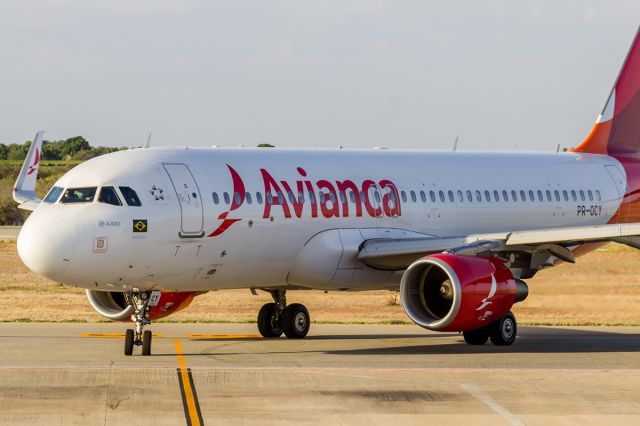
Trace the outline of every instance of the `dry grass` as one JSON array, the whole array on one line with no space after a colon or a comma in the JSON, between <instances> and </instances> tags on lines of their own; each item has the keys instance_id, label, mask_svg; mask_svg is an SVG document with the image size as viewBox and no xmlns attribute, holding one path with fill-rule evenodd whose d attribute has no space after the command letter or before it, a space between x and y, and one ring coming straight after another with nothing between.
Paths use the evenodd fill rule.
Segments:
<instances>
[{"instance_id":1,"label":"dry grass","mask_svg":"<svg viewBox=\"0 0 640 426\"><path fill-rule=\"evenodd\" d=\"M618 245L611 244L579 259L576 265L565 264L542 272L529 281L530 296L524 303L514 306L513 310L521 323L563 325L608 324L640 325L640 252ZM0 321L103 321L89 306L83 290L60 285L36 275L27 270L18 258L14 243L0 243ZM398 323L409 322L393 293L385 291L353 292L289 291L288 300L306 304L315 322L360 323ZM254 320L260 306L271 299L267 294L251 295L248 290L230 290L210 293L197 297L189 308L167 319L170 321L250 322Z\"/></svg>"}]
</instances>

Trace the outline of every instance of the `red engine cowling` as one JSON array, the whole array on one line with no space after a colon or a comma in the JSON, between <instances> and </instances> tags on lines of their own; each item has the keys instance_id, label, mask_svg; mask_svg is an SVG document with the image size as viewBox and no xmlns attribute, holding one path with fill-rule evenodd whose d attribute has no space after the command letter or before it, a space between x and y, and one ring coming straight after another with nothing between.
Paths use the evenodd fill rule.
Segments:
<instances>
[{"instance_id":1,"label":"red engine cowling","mask_svg":"<svg viewBox=\"0 0 640 426\"><path fill-rule=\"evenodd\" d=\"M92 307L101 315L109 319L117 321L129 321L134 311L133 306L127 305L122 292L110 292L90 290L86 290L87 296ZM201 294L200 292L162 292L159 301L156 306L151 307L148 311L148 316L150 320L157 320L166 317L187 307L192 301L195 296Z\"/></svg>"},{"instance_id":2,"label":"red engine cowling","mask_svg":"<svg viewBox=\"0 0 640 426\"><path fill-rule=\"evenodd\" d=\"M443 253L425 257L412 263L402 277L400 289L401 302L406 313L415 323L427 329L439 331L465 331L482 327L506 314L515 302L524 300L528 291L525 283L516 279L500 259L493 257L473 257Z\"/></svg>"}]
</instances>

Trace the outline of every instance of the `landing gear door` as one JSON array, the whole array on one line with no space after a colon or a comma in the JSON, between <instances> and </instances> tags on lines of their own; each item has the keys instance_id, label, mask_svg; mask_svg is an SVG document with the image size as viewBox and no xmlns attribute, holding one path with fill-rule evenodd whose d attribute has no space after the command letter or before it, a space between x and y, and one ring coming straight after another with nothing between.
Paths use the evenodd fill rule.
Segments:
<instances>
[{"instance_id":1,"label":"landing gear door","mask_svg":"<svg viewBox=\"0 0 640 426\"><path fill-rule=\"evenodd\" d=\"M200 192L194 177L187 165L183 164L169 163L162 164L171 181L179 203L181 215L181 228L178 232L179 238L201 238L204 236L203 225L203 207Z\"/></svg>"}]
</instances>

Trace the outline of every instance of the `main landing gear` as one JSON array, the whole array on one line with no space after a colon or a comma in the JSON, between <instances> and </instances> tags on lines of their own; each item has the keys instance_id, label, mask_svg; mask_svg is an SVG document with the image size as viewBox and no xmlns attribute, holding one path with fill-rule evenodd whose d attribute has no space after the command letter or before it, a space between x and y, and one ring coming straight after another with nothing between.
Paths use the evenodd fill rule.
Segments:
<instances>
[{"instance_id":1,"label":"main landing gear","mask_svg":"<svg viewBox=\"0 0 640 426\"><path fill-rule=\"evenodd\" d=\"M289 305L286 304L286 290L275 290L270 291L275 303L268 303L262 306L259 312L257 320L258 327L260 334L264 337L280 337L283 333L289 338L303 338L307 335L310 325L310 319L308 311L304 305L296 303Z\"/></svg>"},{"instance_id":2,"label":"main landing gear","mask_svg":"<svg viewBox=\"0 0 640 426\"><path fill-rule=\"evenodd\" d=\"M135 331L132 329L127 329L125 334L124 349L124 354L128 356L132 355L134 345L137 346L142 346L142 355L146 356L151 354L152 331L148 330L143 330L144 326L152 323L148 318L147 314L152 298L152 292L127 292L124 294L126 303L133 306L135 310L131 318L135 325Z\"/></svg>"},{"instance_id":3,"label":"main landing gear","mask_svg":"<svg viewBox=\"0 0 640 426\"><path fill-rule=\"evenodd\" d=\"M510 311L507 314L491 323L488 326L472 330L464 331L463 335L465 342L471 345L483 345L490 339L493 344L499 346L506 346L514 343L517 333L517 323L514 315Z\"/></svg>"}]
</instances>

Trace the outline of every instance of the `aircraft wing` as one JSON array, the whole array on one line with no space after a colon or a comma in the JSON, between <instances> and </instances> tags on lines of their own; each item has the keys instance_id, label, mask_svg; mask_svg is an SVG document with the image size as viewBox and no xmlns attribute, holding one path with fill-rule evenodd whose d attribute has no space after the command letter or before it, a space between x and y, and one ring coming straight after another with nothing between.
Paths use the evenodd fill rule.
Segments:
<instances>
[{"instance_id":1,"label":"aircraft wing","mask_svg":"<svg viewBox=\"0 0 640 426\"><path fill-rule=\"evenodd\" d=\"M13 197L16 202L20 203L19 208L30 210L34 210L41 201L35 192L35 188L40 161L42 154L43 131L38 131L31 145L21 169L14 186L13 193Z\"/></svg>"},{"instance_id":2,"label":"aircraft wing","mask_svg":"<svg viewBox=\"0 0 640 426\"><path fill-rule=\"evenodd\" d=\"M570 249L585 243L593 243L614 241L640 249L640 223L614 224L531 230L500 233L471 235L464 237L431 237L404 239L373 239L365 241L362 245L358 255L359 260L371 267L384 270L404 270L414 261L424 256L445 251L456 254L467 255L495 255L508 258L513 254L512 260L520 262L520 266L527 269L537 270L544 266L550 266L549 260L552 256L567 262L576 262Z\"/></svg>"}]
</instances>

